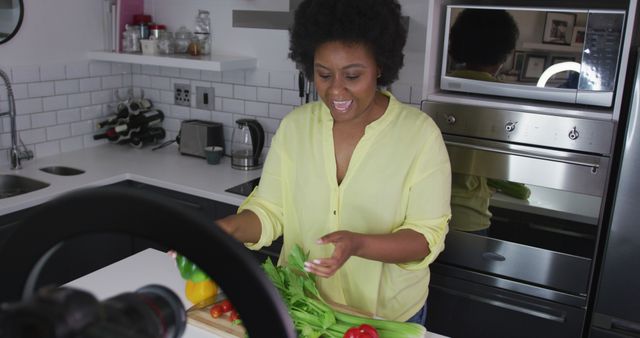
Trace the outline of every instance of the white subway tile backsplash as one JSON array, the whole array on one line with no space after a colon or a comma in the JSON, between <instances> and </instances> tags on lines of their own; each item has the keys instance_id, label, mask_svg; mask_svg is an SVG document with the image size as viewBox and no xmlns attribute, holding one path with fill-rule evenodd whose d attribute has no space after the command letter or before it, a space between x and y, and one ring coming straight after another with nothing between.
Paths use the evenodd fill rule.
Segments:
<instances>
[{"instance_id":1,"label":"white subway tile backsplash","mask_svg":"<svg viewBox=\"0 0 640 338\"><path fill-rule=\"evenodd\" d=\"M57 140L65 138L71 136L70 125L68 124L63 124L59 125L53 126L46 128L47 140Z\"/></svg>"},{"instance_id":2,"label":"white subway tile backsplash","mask_svg":"<svg viewBox=\"0 0 640 338\"><path fill-rule=\"evenodd\" d=\"M257 100L272 103L282 103L282 90L280 89L259 87L257 90Z\"/></svg>"},{"instance_id":3,"label":"white subway tile backsplash","mask_svg":"<svg viewBox=\"0 0 640 338\"><path fill-rule=\"evenodd\" d=\"M12 67L11 72L11 79L12 83L20 83L35 82L40 80L40 71L39 66L23 65L25 66L16 66Z\"/></svg>"},{"instance_id":4,"label":"white subway tile backsplash","mask_svg":"<svg viewBox=\"0 0 640 338\"><path fill-rule=\"evenodd\" d=\"M269 86L271 87L287 89L293 90L297 89L296 84L297 76L297 72L283 71L272 71L270 73Z\"/></svg>"},{"instance_id":5,"label":"white subway tile backsplash","mask_svg":"<svg viewBox=\"0 0 640 338\"><path fill-rule=\"evenodd\" d=\"M36 144L35 149L35 155L39 157L49 156L57 154L61 153L60 152L60 142L58 141L50 141L52 142L48 142Z\"/></svg>"},{"instance_id":6,"label":"white subway tile backsplash","mask_svg":"<svg viewBox=\"0 0 640 338\"><path fill-rule=\"evenodd\" d=\"M101 105L91 105L93 106L89 106L81 107L81 119L84 120L91 120L99 118L103 116L103 109Z\"/></svg>"},{"instance_id":7,"label":"white subway tile backsplash","mask_svg":"<svg viewBox=\"0 0 640 338\"><path fill-rule=\"evenodd\" d=\"M240 85L235 85L234 88L234 98L238 99L254 101L257 99L257 89L256 87L252 87Z\"/></svg>"},{"instance_id":8,"label":"white subway tile backsplash","mask_svg":"<svg viewBox=\"0 0 640 338\"><path fill-rule=\"evenodd\" d=\"M201 75L201 79L204 81L218 82L222 82L222 73L217 71L202 70Z\"/></svg>"},{"instance_id":9,"label":"white subway tile backsplash","mask_svg":"<svg viewBox=\"0 0 640 338\"><path fill-rule=\"evenodd\" d=\"M56 96L52 96L43 98L43 110L46 111L50 111L63 109L67 108L67 96L65 95L60 95Z\"/></svg>"},{"instance_id":10,"label":"white subway tile backsplash","mask_svg":"<svg viewBox=\"0 0 640 338\"><path fill-rule=\"evenodd\" d=\"M81 93L77 94L72 94L68 96L68 106L72 108L75 107L82 107L87 106L91 104L91 93Z\"/></svg>"},{"instance_id":11,"label":"white subway tile backsplash","mask_svg":"<svg viewBox=\"0 0 640 338\"><path fill-rule=\"evenodd\" d=\"M15 101L16 114L22 114L22 115L34 113L38 113L43 111L43 107L42 98L34 98L30 99L16 100Z\"/></svg>"},{"instance_id":12,"label":"white subway tile backsplash","mask_svg":"<svg viewBox=\"0 0 640 338\"><path fill-rule=\"evenodd\" d=\"M214 102L214 109L217 110L221 111L222 109L222 98L218 96L216 96Z\"/></svg>"},{"instance_id":13,"label":"white subway tile backsplash","mask_svg":"<svg viewBox=\"0 0 640 338\"><path fill-rule=\"evenodd\" d=\"M212 116L211 111L192 108L191 111L190 118L193 119L197 119L210 121Z\"/></svg>"},{"instance_id":14,"label":"white subway tile backsplash","mask_svg":"<svg viewBox=\"0 0 640 338\"><path fill-rule=\"evenodd\" d=\"M267 103L261 102L250 101L246 101L245 104L245 113L249 115L260 116L268 117L269 115L269 106Z\"/></svg>"},{"instance_id":15,"label":"white subway tile backsplash","mask_svg":"<svg viewBox=\"0 0 640 338\"><path fill-rule=\"evenodd\" d=\"M82 149L84 147L83 136L77 136L75 137L68 138L66 139L60 140L61 152L68 152Z\"/></svg>"},{"instance_id":16,"label":"white subway tile backsplash","mask_svg":"<svg viewBox=\"0 0 640 338\"><path fill-rule=\"evenodd\" d=\"M180 75L180 68L172 67L161 67L160 70L160 74L161 76L170 77L179 77Z\"/></svg>"},{"instance_id":17,"label":"white subway tile backsplash","mask_svg":"<svg viewBox=\"0 0 640 338\"><path fill-rule=\"evenodd\" d=\"M25 144L34 144L47 141L46 140L46 132L44 128L38 128L40 129L35 129L21 130L19 133L20 137Z\"/></svg>"},{"instance_id":18,"label":"white subway tile backsplash","mask_svg":"<svg viewBox=\"0 0 640 338\"><path fill-rule=\"evenodd\" d=\"M282 90L282 102L283 104L299 106L300 105L304 102L304 98L301 98L298 91L288 90Z\"/></svg>"},{"instance_id":19,"label":"white subway tile backsplash","mask_svg":"<svg viewBox=\"0 0 640 338\"><path fill-rule=\"evenodd\" d=\"M109 62L97 61L93 61L89 63L89 75L92 76L104 76L111 75L111 63Z\"/></svg>"},{"instance_id":20,"label":"white subway tile backsplash","mask_svg":"<svg viewBox=\"0 0 640 338\"><path fill-rule=\"evenodd\" d=\"M234 113L238 113L243 114L244 112L244 102L245 101L232 99L224 98L222 100L222 110L227 112Z\"/></svg>"},{"instance_id":21,"label":"white subway tile backsplash","mask_svg":"<svg viewBox=\"0 0 640 338\"><path fill-rule=\"evenodd\" d=\"M75 122L70 124L70 126L71 134L75 136L78 135L83 135L91 133L94 131L95 123L91 120L84 120L86 121Z\"/></svg>"},{"instance_id":22,"label":"white subway tile backsplash","mask_svg":"<svg viewBox=\"0 0 640 338\"><path fill-rule=\"evenodd\" d=\"M30 129L31 127L31 119L30 115L20 115L16 116L16 127L18 131ZM9 122L5 122L5 131L8 132L10 131Z\"/></svg>"},{"instance_id":23,"label":"white subway tile backsplash","mask_svg":"<svg viewBox=\"0 0 640 338\"><path fill-rule=\"evenodd\" d=\"M183 106L179 106L173 105L171 111L169 115L170 116L181 119L186 119L190 118L190 108L188 107Z\"/></svg>"},{"instance_id":24,"label":"white subway tile backsplash","mask_svg":"<svg viewBox=\"0 0 640 338\"><path fill-rule=\"evenodd\" d=\"M12 84L12 89L14 97L14 99L24 99L29 97L28 94L28 85L26 84ZM6 93L6 88L5 90L3 86L4 91L3 89L1 95L3 95L0 99L1 100L7 100Z\"/></svg>"},{"instance_id":25,"label":"white subway tile backsplash","mask_svg":"<svg viewBox=\"0 0 640 338\"><path fill-rule=\"evenodd\" d=\"M160 103L169 104L174 104L175 100L175 96L173 91L161 91L160 94Z\"/></svg>"},{"instance_id":26,"label":"white subway tile backsplash","mask_svg":"<svg viewBox=\"0 0 640 338\"><path fill-rule=\"evenodd\" d=\"M122 87L123 85L122 79L122 75L112 75L110 76L106 76L102 77L102 89L117 89Z\"/></svg>"},{"instance_id":27,"label":"white subway tile backsplash","mask_svg":"<svg viewBox=\"0 0 640 338\"><path fill-rule=\"evenodd\" d=\"M145 89L144 92L144 97L150 100L154 106L156 106L161 103L161 91L157 89Z\"/></svg>"},{"instance_id":28,"label":"white subway tile backsplash","mask_svg":"<svg viewBox=\"0 0 640 338\"><path fill-rule=\"evenodd\" d=\"M111 73L114 74L124 74L131 73L131 64L125 63L112 63L111 66Z\"/></svg>"},{"instance_id":29,"label":"white subway tile backsplash","mask_svg":"<svg viewBox=\"0 0 640 338\"><path fill-rule=\"evenodd\" d=\"M171 118L165 118L165 120L163 120L163 127L166 131L170 131L177 132L180 130L181 121L183 121L181 119Z\"/></svg>"},{"instance_id":30,"label":"white subway tile backsplash","mask_svg":"<svg viewBox=\"0 0 640 338\"><path fill-rule=\"evenodd\" d=\"M81 120L81 116L80 109L78 108L74 108L72 109L67 109L58 111L56 116L57 118L57 123L70 123Z\"/></svg>"},{"instance_id":31,"label":"white subway tile backsplash","mask_svg":"<svg viewBox=\"0 0 640 338\"><path fill-rule=\"evenodd\" d=\"M151 84L151 88L163 90L173 90L171 83L171 79L167 77L156 76L152 76L150 80Z\"/></svg>"},{"instance_id":32,"label":"white subway tile backsplash","mask_svg":"<svg viewBox=\"0 0 640 338\"><path fill-rule=\"evenodd\" d=\"M212 87L215 88L215 94L216 98L218 97L233 98L233 85L221 83L212 83Z\"/></svg>"},{"instance_id":33,"label":"white subway tile backsplash","mask_svg":"<svg viewBox=\"0 0 640 338\"><path fill-rule=\"evenodd\" d=\"M84 135L83 137L83 141L85 148L88 148L97 146L105 144L109 143L108 142L106 139L94 140L92 135Z\"/></svg>"},{"instance_id":34,"label":"white subway tile backsplash","mask_svg":"<svg viewBox=\"0 0 640 338\"><path fill-rule=\"evenodd\" d=\"M73 79L71 80L55 81L55 94L59 95L62 94L72 94L79 93L80 91L79 80L77 79Z\"/></svg>"},{"instance_id":35,"label":"white subway tile backsplash","mask_svg":"<svg viewBox=\"0 0 640 338\"><path fill-rule=\"evenodd\" d=\"M222 82L228 83L239 84L245 84L245 75L244 71L240 70L237 70L233 71L226 71L222 72Z\"/></svg>"},{"instance_id":36,"label":"white subway tile backsplash","mask_svg":"<svg viewBox=\"0 0 640 338\"><path fill-rule=\"evenodd\" d=\"M294 107L289 105L269 104L269 117L279 119L281 119L294 109Z\"/></svg>"},{"instance_id":37,"label":"white subway tile backsplash","mask_svg":"<svg viewBox=\"0 0 640 338\"><path fill-rule=\"evenodd\" d=\"M79 91L82 92L86 92L100 90L101 88L101 78L97 77L92 77L94 78L87 78L79 79Z\"/></svg>"},{"instance_id":38,"label":"white subway tile backsplash","mask_svg":"<svg viewBox=\"0 0 640 338\"><path fill-rule=\"evenodd\" d=\"M201 78L201 72L200 70L192 69L181 69L180 71L181 77L189 79L200 80Z\"/></svg>"},{"instance_id":39,"label":"white subway tile backsplash","mask_svg":"<svg viewBox=\"0 0 640 338\"><path fill-rule=\"evenodd\" d=\"M247 85L267 87L269 84L269 72L267 71L255 69L245 71L245 79Z\"/></svg>"},{"instance_id":40,"label":"white subway tile backsplash","mask_svg":"<svg viewBox=\"0 0 640 338\"><path fill-rule=\"evenodd\" d=\"M34 128L38 128L55 125L57 123L56 112L48 112L44 113L30 114L31 120L31 127Z\"/></svg>"},{"instance_id":41,"label":"white subway tile backsplash","mask_svg":"<svg viewBox=\"0 0 640 338\"><path fill-rule=\"evenodd\" d=\"M213 111L212 114L212 121L215 121L221 123L226 126L232 126L234 122L232 114L227 113L218 111ZM231 135L229 135L228 139L231 139Z\"/></svg>"},{"instance_id":42,"label":"white subway tile backsplash","mask_svg":"<svg viewBox=\"0 0 640 338\"><path fill-rule=\"evenodd\" d=\"M82 61L70 63L66 65L66 78L71 79L84 78L89 76L89 61Z\"/></svg>"},{"instance_id":43,"label":"white subway tile backsplash","mask_svg":"<svg viewBox=\"0 0 640 338\"><path fill-rule=\"evenodd\" d=\"M140 73L148 75L160 75L160 66L150 65L142 65L140 71Z\"/></svg>"},{"instance_id":44,"label":"white subway tile backsplash","mask_svg":"<svg viewBox=\"0 0 640 338\"><path fill-rule=\"evenodd\" d=\"M112 90L103 90L101 91L91 92L91 104L96 105L101 104L105 104L113 101L113 95L114 95Z\"/></svg>"},{"instance_id":45,"label":"white subway tile backsplash","mask_svg":"<svg viewBox=\"0 0 640 338\"><path fill-rule=\"evenodd\" d=\"M148 88L151 87L151 76L147 75L139 74L133 74L132 81L133 86L136 87Z\"/></svg>"},{"instance_id":46,"label":"white subway tile backsplash","mask_svg":"<svg viewBox=\"0 0 640 338\"><path fill-rule=\"evenodd\" d=\"M65 68L66 68L65 64L51 64L47 65L42 65L40 68L40 73L41 81L46 81L61 80L66 78L66 72Z\"/></svg>"}]
</instances>

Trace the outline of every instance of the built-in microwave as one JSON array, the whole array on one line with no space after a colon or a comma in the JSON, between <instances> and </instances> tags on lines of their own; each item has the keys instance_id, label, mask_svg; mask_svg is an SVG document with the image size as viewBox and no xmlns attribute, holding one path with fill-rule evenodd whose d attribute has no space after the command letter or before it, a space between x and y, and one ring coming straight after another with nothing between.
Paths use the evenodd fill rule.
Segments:
<instances>
[{"instance_id":1,"label":"built-in microwave","mask_svg":"<svg viewBox=\"0 0 640 338\"><path fill-rule=\"evenodd\" d=\"M488 95L608 107L613 103L620 62L625 22L625 12L621 10L557 9L459 5L447 5L446 12L440 86L442 90Z\"/></svg>"}]
</instances>

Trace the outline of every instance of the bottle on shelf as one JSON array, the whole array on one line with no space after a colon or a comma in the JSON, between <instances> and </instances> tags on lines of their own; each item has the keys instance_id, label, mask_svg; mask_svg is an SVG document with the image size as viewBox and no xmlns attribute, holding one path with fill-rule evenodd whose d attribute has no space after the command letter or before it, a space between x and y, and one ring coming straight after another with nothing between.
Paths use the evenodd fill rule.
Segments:
<instances>
[{"instance_id":1,"label":"bottle on shelf","mask_svg":"<svg viewBox=\"0 0 640 338\"><path fill-rule=\"evenodd\" d=\"M137 132L133 133L129 143L132 147L141 148L146 145L150 144L154 144L166 137L166 133L163 127L150 127Z\"/></svg>"}]
</instances>

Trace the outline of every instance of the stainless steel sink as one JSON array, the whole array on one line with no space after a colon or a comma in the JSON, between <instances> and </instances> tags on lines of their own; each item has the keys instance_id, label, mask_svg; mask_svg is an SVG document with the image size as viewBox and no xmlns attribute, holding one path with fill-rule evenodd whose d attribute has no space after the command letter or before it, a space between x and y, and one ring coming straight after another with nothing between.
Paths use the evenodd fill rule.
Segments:
<instances>
[{"instance_id":1,"label":"stainless steel sink","mask_svg":"<svg viewBox=\"0 0 640 338\"><path fill-rule=\"evenodd\" d=\"M0 174L0 199L11 197L35 191L49 186L49 183L44 182L21 176L8 174Z\"/></svg>"},{"instance_id":2,"label":"stainless steel sink","mask_svg":"<svg viewBox=\"0 0 640 338\"><path fill-rule=\"evenodd\" d=\"M48 167L40 168L41 171L51 174L63 176L69 176L78 175L84 173L84 171L79 169L69 167L61 166L50 166Z\"/></svg>"}]
</instances>

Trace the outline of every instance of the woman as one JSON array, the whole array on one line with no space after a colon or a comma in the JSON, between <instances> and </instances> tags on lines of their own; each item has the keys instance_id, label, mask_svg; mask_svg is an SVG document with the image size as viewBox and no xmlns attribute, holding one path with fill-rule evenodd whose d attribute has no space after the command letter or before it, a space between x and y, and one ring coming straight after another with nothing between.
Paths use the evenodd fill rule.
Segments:
<instances>
[{"instance_id":1,"label":"woman","mask_svg":"<svg viewBox=\"0 0 640 338\"><path fill-rule=\"evenodd\" d=\"M429 279L428 266L442 250L450 212L450 165L440 132L427 115L414 108L401 104L389 93L379 89L395 80L402 65L406 30L401 21L401 8L395 0L306 0L299 5L291 33L290 56L309 78L313 78L321 101L299 107L283 119L271 145L259 185L240 207L238 214L219 220L218 225L252 249L259 249L283 235L281 264L296 243L310 253L305 269L323 278L317 278L318 287L324 298L390 319L423 323Z\"/></svg>"}]
</instances>

